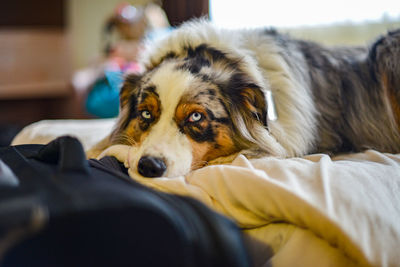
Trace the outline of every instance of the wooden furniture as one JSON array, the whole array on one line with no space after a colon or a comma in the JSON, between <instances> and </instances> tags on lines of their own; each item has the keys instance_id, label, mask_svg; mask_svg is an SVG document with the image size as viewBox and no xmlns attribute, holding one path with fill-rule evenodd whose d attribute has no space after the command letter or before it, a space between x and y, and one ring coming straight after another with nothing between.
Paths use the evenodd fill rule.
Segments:
<instances>
[{"instance_id":1,"label":"wooden furniture","mask_svg":"<svg viewBox=\"0 0 400 267\"><path fill-rule=\"evenodd\" d=\"M68 60L68 45L67 38L62 30L54 29L29 29L31 30L17 29L9 30L0 30L0 99L22 99L46 97L44 98L65 96L70 93L68 82L70 70Z\"/></svg>"},{"instance_id":2,"label":"wooden furniture","mask_svg":"<svg viewBox=\"0 0 400 267\"><path fill-rule=\"evenodd\" d=\"M82 113L76 102L76 95L70 84L71 74L72 74L69 61L70 55L69 43L65 20L66 14L66 0L15 0L3 2L0 11L0 125L24 125L41 119L60 118L78 118Z\"/></svg>"}]
</instances>

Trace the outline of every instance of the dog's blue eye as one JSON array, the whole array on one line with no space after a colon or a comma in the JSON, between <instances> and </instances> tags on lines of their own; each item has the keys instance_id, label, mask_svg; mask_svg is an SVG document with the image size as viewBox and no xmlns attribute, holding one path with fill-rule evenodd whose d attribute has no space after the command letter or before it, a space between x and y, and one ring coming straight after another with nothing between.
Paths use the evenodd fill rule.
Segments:
<instances>
[{"instance_id":1,"label":"dog's blue eye","mask_svg":"<svg viewBox=\"0 0 400 267\"><path fill-rule=\"evenodd\" d=\"M141 112L141 116L143 119L150 120L152 117L151 113L149 111L145 110Z\"/></svg>"},{"instance_id":2,"label":"dog's blue eye","mask_svg":"<svg viewBox=\"0 0 400 267\"><path fill-rule=\"evenodd\" d=\"M190 116L189 118L189 122L197 122L201 120L202 118L203 117L201 113L197 112L193 112Z\"/></svg>"}]
</instances>

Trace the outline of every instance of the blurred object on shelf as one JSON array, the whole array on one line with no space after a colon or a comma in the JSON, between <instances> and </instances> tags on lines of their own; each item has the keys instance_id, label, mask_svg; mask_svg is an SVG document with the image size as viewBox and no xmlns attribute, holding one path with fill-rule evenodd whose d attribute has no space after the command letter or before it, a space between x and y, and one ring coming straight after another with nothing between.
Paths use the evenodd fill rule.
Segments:
<instances>
[{"instance_id":1,"label":"blurred object on shelf","mask_svg":"<svg viewBox=\"0 0 400 267\"><path fill-rule=\"evenodd\" d=\"M86 96L85 107L88 113L97 117L108 118L117 116L119 112L119 93L122 83L124 74L129 73L140 73L142 69L137 60L141 52L144 39L161 38L170 31L168 20L164 12L160 6L152 3L145 6L134 6L127 3L122 3L116 7L115 11L105 22L103 33L103 58L97 63L87 68L76 72L73 78L72 82L77 91L87 94Z\"/></svg>"},{"instance_id":2,"label":"blurred object on shelf","mask_svg":"<svg viewBox=\"0 0 400 267\"><path fill-rule=\"evenodd\" d=\"M168 28L169 24L165 14L161 7L155 4L149 4L143 7L136 7L127 3L123 3L116 8L113 15L107 20L104 29L104 52L106 56L120 56L127 60L136 60L137 56L140 51L142 41L145 36L151 32Z\"/></svg>"}]
</instances>

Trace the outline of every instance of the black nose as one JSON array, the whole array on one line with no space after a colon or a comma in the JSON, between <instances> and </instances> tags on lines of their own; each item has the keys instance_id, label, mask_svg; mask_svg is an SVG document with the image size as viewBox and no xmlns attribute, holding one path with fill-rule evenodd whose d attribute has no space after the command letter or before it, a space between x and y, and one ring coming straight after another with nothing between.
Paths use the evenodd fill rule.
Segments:
<instances>
[{"instance_id":1,"label":"black nose","mask_svg":"<svg viewBox=\"0 0 400 267\"><path fill-rule=\"evenodd\" d=\"M138 165L138 172L145 177L161 177L164 173L166 170L166 165L164 161L162 159L154 157L148 156L144 156L139 160Z\"/></svg>"}]
</instances>

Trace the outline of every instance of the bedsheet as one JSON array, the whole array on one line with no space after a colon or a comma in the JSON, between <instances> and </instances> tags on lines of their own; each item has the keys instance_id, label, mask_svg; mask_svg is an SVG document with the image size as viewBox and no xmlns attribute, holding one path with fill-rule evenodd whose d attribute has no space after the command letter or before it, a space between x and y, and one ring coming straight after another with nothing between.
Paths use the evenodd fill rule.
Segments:
<instances>
[{"instance_id":1,"label":"bedsheet","mask_svg":"<svg viewBox=\"0 0 400 267\"><path fill-rule=\"evenodd\" d=\"M270 157L258 159L248 159L240 154L231 164L209 166L192 172L188 175L174 178L161 178L151 179L132 176L132 178L150 187L170 193L192 196L214 209L233 219L243 229L255 266L400 266L400 155L382 153L372 150L368 150L363 153L350 154L333 157L323 154L316 154L299 158L281 159ZM15 139L13 144L36 143L34 131L48 138L58 132L57 136L69 133L80 138L87 149L111 130L112 121L107 120L103 123L94 122L90 129L97 134L94 138L89 132L82 132L82 128L89 127L90 121L77 121L70 124L68 130L64 126L66 121L44 121L25 129ZM129 167L127 162L129 147L119 145L109 148L105 154L116 156ZM51 134L45 135L46 129L51 129Z\"/></svg>"}]
</instances>

